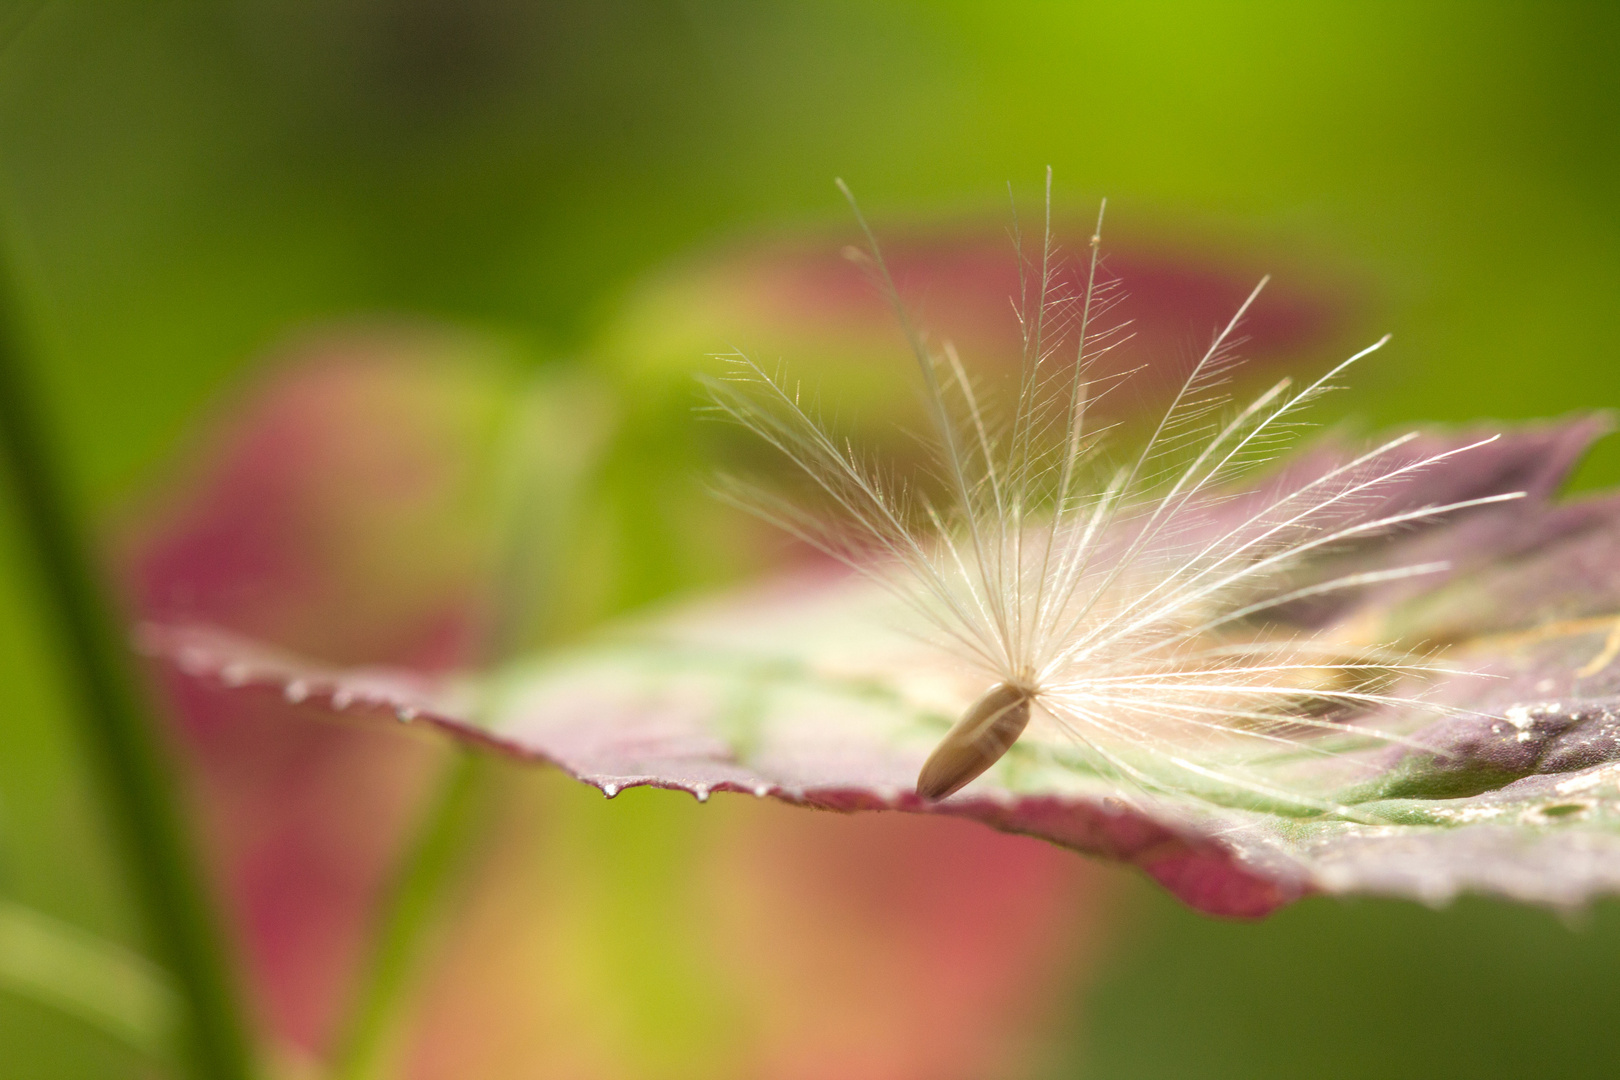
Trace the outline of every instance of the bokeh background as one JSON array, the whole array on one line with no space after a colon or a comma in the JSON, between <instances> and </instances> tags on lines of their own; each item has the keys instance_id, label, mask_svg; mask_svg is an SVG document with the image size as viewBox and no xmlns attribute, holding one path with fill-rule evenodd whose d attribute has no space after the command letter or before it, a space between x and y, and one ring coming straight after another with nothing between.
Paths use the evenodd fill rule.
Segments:
<instances>
[{"instance_id":1,"label":"bokeh background","mask_svg":"<svg viewBox=\"0 0 1620 1080\"><path fill-rule=\"evenodd\" d=\"M592 523L550 550L556 613L536 638L564 638L614 614L759 568L751 537L715 545L698 475L725 440L695 430L684 375L740 332L770 343L811 338L744 320L746 304L682 302L714 284L705 266L763 238L849 239L833 176L846 177L881 230L1004 221L1008 181L1031 207L1045 166L1055 167L1060 218L1081 222L1103 195L1124 248L1244 275L1266 269L1339 297L1333 330L1299 355L1393 331L1395 342L1331 408L1366 425L1541 417L1620 403L1620 10L1607 3L1202 4L413 0L7 4L0 64L0 213L31 318L35 369L74 497L106 535L107 562L140 606L170 554L220 513L208 486L230 469L256 446L308 446L369 422L366 461L391 460L423 425L442 448L491 424L486 403L544 386L563 451L607 445L602 469L578 469ZM536 770L491 764L486 807L398 1050L400 1076L1142 1077L1611 1076L1620 985L1620 904L1558 914L1470 899L1439 912L1408 904L1309 900L1256 925L1194 916L1132 876L968 826L858 819L643 791L612 802ZM197 775L191 803L235 918L258 1020L286 1075L318 1075L372 897L447 751L412 734L336 728L318 716L219 716L232 705L170 696ZM0 522L0 895L103 940L143 947L8 502ZM335 608L252 615L339 653L445 663L461 655L353 549L321 565L350 591ZM0 1073L34 1077L148 1076L163 1067L67 1012L0 988ZM480 557L473 542L386 514L363 528L408 533L423 560L386 563L417 589ZM1620 483L1620 451L1601 447L1576 478L1583 488ZM426 351L434 363L404 380L366 365ZM350 403L286 434L309 401ZM299 821L264 821L297 788ZM344 498L294 502L341 518ZM290 475L331 472L319 454Z\"/></svg>"}]
</instances>

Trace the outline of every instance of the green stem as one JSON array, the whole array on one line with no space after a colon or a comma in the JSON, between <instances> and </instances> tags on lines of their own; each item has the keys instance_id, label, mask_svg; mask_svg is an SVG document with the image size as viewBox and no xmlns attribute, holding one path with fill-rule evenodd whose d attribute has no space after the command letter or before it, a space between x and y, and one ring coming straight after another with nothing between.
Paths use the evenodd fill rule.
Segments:
<instances>
[{"instance_id":1,"label":"green stem","mask_svg":"<svg viewBox=\"0 0 1620 1080\"><path fill-rule=\"evenodd\" d=\"M16 290L0 266L0 450L10 467L24 540L32 548L42 588L54 616L64 662L77 702L101 795L122 845L152 943L175 978L185 1012L185 1043L193 1075L208 1080L244 1080L255 1073L249 1042L221 945L215 918L175 799L173 771L147 709L132 680L128 643L120 624L110 617L84 538L51 455L27 370Z\"/></svg>"},{"instance_id":2,"label":"green stem","mask_svg":"<svg viewBox=\"0 0 1620 1080\"><path fill-rule=\"evenodd\" d=\"M476 830L475 803L492 765L478 751L458 750L434 800L423 815L414 844L401 861L395 884L382 903L370 960L351 1001L350 1012L332 1066L332 1080L374 1080L388 1062L413 975L426 945L424 939L458 862L457 856ZM540 514L560 512L555 500L544 497L547 474L567 471L545 466L543 448L552 434L545 414L548 380L538 375L527 378L509 397L493 443L489 474L496 506L496 547L490 595L495 616L482 651L486 664L493 670L520 650L546 585L543 556L547 551Z\"/></svg>"},{"instance_id":3,"label":"green stem","mask_svg":"<svg viewBox=\"0 0 1620 1080\"><path fill-rule=\"evenodd\" d=\"M371 955L353 999L355 1005L333 1063L332 1076L337 1080L370 1080L383 1074L395 1048L398 1021L443 892L460 863L459 857L473 829L482 777L490 765L479 752L457 749L432 803L426 810L412 847L401 862L401 872L391 889L373 941Z\"/></svg>"}]
</instances>

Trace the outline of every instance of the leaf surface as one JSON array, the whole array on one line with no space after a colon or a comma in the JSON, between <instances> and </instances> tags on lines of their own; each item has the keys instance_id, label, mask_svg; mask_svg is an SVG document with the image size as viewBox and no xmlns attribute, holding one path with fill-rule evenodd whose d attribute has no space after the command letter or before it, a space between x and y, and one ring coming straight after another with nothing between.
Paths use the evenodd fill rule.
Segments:
<instances>
[{"instance_id":1,"label":"leaf surface","mask_svg":"<svg viewBox=\"0 0 1620 1080\"><path fill-rule=\"evenodd\" d=\"M1620 532L1613 527L1620 501L1602 498L1554 505L1550 492L1602 423L1578 421L1508 436L1462 468L1430 473L1390 496L1391 504L1428 505L1515 483L1531 495L1516 503L1484 508L1332 556L1338 574L1344 560L1449 556L1457 569L1420 589L1374 589L1329 609L1278 616L1328 633L1354 627L1377 638L1443 645L1452 672L1431 679L1424 701L1453 711L1406 717L1403 739L1351 749L1308 774L1351 814L1282 811L1247 792L1132 793L1089 770L1057 741L1028 738L964 792L935 804L914 795L917 768L967 703L981 692L938 648L897 632L897 603L878 587L832 573L800 574L745 593L685 606L622 628L586 646L481 674L439 678L404 669L326 667L205 625L147 626L144 645L196 676L437 723L457 735L552 764L611 795L638 784L684 790L703 800L722 790L834 810L893 810L957 815L1138 866L1196 909L1227 916L1258 916L1309 893L1375 893L1439 903L1467 890L1565 907L1620 888ZM1287 778L1302 766L1279 754L1250 766Z\"/></svg>"}]
</instances>

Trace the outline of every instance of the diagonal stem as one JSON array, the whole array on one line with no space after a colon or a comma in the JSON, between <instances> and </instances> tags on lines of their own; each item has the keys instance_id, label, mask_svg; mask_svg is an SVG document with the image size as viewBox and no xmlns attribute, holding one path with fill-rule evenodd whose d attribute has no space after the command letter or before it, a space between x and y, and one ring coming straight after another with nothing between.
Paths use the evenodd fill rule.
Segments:
<instances>
[{"instance_id":1,"label":"diagonal stem","mask_svg":"<svg viewBox=\"0 0 1620 1080\"><path fill-rule=\"evenodd\" d=\"M480 804L495 764L479 751L457 747L379 906L369 956L351 998L331 1063L330 1080L374 1080L387 1074L398 1049L397 1036L431 933L466 848L478 831ZM490 473L497 505L499 538L491 596L494 619L482 652L491 667L519 652L546 584L544 568L535 565L546 544L538 513L558 510L541 497L544 480L537 441L555 436L538 407L546 386L536 376L515 391L494 443Z\"/></svg>"},{"instance_id":2,"label":"diagonal stem","mask_svg":"<svg viewBox=\"0 0 1620 1080\"><path fill-rule=\"evenodd\" d=\"M402 859L372 941L371 958L363 971L332 1067L333 1080L369 1080L386 1075L395 1048L398 1021L406 1001L429 928L433 925L444 892L460 863L460 853L474 830L479 793L491 764L477 751L456 749L410 847Z\"/></svg>"},{"instance_id":3,"label":"diagonal stem","mask_svg":"<svg viewBox=\"0 0 1620 1080\"><path fill-rule=\"evenodd\" d=\"M21 527L36 564L39 586L50 609L61 655L73 691L100 796L121 846L153 945L174 976L185 1013L185 1047L192 1075L205 1080L245 1080L255 1074L251 1048L214 912L176 800L173 771L147 705L134 684L123 626L111 615L80 524L68 498L37 407L26 363L16 288L5 267L0 267L0 453L9 468Z\"/></svg>"}]
</instances>

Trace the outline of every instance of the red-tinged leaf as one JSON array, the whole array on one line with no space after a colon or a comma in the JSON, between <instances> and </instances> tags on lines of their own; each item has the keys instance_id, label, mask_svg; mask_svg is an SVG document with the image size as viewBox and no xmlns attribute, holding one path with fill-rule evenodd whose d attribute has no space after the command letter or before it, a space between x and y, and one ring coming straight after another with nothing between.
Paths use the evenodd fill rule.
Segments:
<instances>
[{"instance_id":1,"label":"red-tinged leaf","mask_svg":"<svg viewBox=\"0 0 1620 1080\"><path fill-rule=\"evenodd\" d=\"M1447 635L1463 672L1436 677L1427 701L1473 711L1428 724L1398 744L1348 754L1317 781L1354 814L1286 814L1235 792L1139 798L1051 751L1014 752L959 795L933 804L912 793L918 766L945 729L979 691L930 646L896 633L892 599L855 578L805 577L742 596L688 606L572 652L478 676L441 680L402 670L329 668L204 627L148 627L145 646L195 674L309 694L333 705L428 719L461 736L557 765L611 795L636 784L679 789L706 800L714 791L739 792L841 811L890 809L964 816L1140 866L1192 906L1217 914L1255 917L1306 893L1385 893L1436 902L1472 890L1565 907L1620 888L1620 640L1611 577L1595 581L1620 555L1606 500L1554 507L1547 495L1600 425L1584 422L1507 436L1469 467L1426 473L1389 497L1391 507L1454 500L1512 478L1530 497L1415 527L1395 544L1458 556L1460 570L1392 610L1376 591L1327 614L1327 628L1399 624L1408 640ZM1533 590L1535 604L1479 617L1461 641L1454 614L1484 587L1495 597Z\"/></svg>"}]
</instances>

